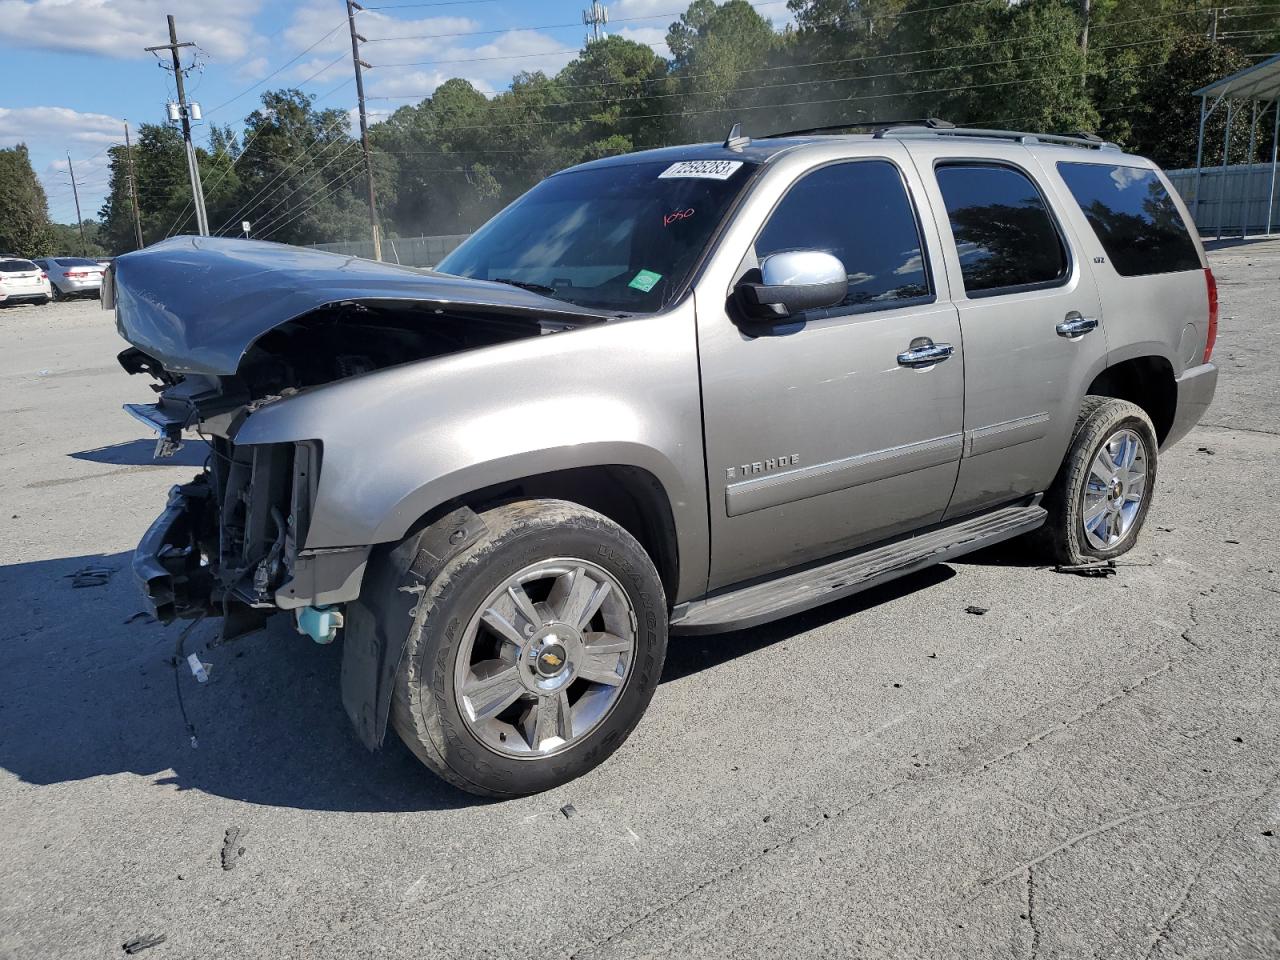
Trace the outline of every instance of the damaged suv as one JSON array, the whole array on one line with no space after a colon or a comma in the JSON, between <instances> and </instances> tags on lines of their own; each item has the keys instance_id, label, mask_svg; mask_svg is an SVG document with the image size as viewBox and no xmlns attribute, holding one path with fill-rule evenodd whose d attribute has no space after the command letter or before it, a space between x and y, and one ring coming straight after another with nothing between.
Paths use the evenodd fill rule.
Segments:
<instances>
[{"instance_id":1,"label":"damaged suv","mask_svg":"<svg viewBox=\"0 0 1280 960\"><path fill-rule=\"evenodd\" d=\"M498 797L544 790L584 773L620 747L648 705L661 673L669 633L716 633L783 617L1020 534L1061 564L1112 558L1132 548L1152 501L1159 453L1194 426L1215 392L1216 285L1180 200L1156 166L1091 137L962 130L937 123L842 136L813 133L665 149L595 161L551 176L499 214L430 272L242 239L177 238L115 260L103 294L131 348L119 356L125 370L154 378L157 400L127 408L159 433L158 456L197 434L210 444L204 470L177 488L137 549L133 566L161 620L222 616L225 636L239 635L282 610L320 644L343 637L341 697L362 742L377 749L389 723L429 768L463 790Z\"/></svg>"}]
</instances>

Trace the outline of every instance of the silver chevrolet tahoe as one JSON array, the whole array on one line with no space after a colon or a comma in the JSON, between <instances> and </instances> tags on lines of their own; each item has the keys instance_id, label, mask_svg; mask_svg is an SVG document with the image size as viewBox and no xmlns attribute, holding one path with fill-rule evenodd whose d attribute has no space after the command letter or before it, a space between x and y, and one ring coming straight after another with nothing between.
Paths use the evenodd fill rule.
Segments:
<instances>
[{"instance_id":1,"label":"silver chevrolet tahoe","mask_svg":"<svg viewBox=\"0 0 1280 960\"><path fill-rule=\"evenodd\" d=\"M161 620L218 616L228 639L285 610L318 643L343 637L341 697L362 742L377 749L389 723L427 767L461 789L498 798L548 789L590 770L620 746L638 722L659 681L669 635L748 629L1021 534L1047 562L1078 564L1115 557L1133 547L1155 493L1158 455L1197 423L1215 392L1216 283L1182 203L1157 166L1092 137L967 130L931 122L852 136L815 133L662 149L599 160L552 175L491 220L430 272L239 239L177 238L115 260L103 295L130 347L119 356L124 369L155 378L156 402L127 408L159 432L158 456L196 435L209 442L204 470L177 488L137 549L133 566Z\"/></svg>"}]
</instances>

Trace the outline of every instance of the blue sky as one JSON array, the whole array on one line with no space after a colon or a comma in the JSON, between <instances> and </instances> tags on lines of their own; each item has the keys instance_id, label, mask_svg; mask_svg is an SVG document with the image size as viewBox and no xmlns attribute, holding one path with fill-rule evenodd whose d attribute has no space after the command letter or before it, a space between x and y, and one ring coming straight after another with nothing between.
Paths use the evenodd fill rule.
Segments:
<instances>
[{"instance_id":1,"label":"blue sky","mask_svg":"<svg viewBox=\"0 0 1280 960\"><path fill-rule=\"evenodd\" d=\"M166 101L174 96L172 78L143 47L167 41L165 14L176 16L180 39L198 42L197 67L187 78L188 97L202 104L207 121L239 126L263 89L293 85L321 97L320 106L355 107L344 0L0 0L0 147L25 141L48 194L51 218L64 223L76 219L65 155L72 155L85 217L95 217L107 186L106 147L123 140L123 124L162 121ZM364 58L376 67L365 78L370 110L380 115L428 94L450 76L463 76L490 94L506 87L513 73L523 69L553 72L572 59L585 38L580 16L590 0L368 0L359 20L360 31L373 42L364 47ZM664 56L666 28L688 0L608 0L609 32L650 44ZM780 23L787 14L785 0L751 0L762 14ZM207 136L207 125L196 128L199 139Z\"/></svg>"}]
</instances>

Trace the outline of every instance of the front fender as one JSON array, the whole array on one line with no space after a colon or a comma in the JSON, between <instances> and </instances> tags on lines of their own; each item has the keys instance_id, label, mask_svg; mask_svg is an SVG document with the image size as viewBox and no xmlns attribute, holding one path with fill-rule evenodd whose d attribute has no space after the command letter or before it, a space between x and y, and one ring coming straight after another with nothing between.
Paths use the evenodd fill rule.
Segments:
<instances>
[{"instance_id":1,"label":"front fender","mask_svg":"<svg viewBox=\"0 0 1280 960\"><path fill-rule=\"evenodd\" d=\"M708 544L705 479L693 304L691 298L664 315L599 324L395 367L310 390L270 404L250 414L236 434L237 445L317 440L322 444L321 475L305 546L310 549L399 541L426 512L472 491L562 469L617 464L643 468L663 484L677 529L682 595L705 583Z\"/></svg>"}]
</instances>

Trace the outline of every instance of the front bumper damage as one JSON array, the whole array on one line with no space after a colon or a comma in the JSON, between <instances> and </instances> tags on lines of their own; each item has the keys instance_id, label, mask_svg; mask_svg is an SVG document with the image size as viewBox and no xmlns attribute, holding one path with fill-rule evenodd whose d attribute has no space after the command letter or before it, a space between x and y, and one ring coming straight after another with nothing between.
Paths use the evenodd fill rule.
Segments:
<instances>
[{"instance_id":1,"label":"front bumper damage","mask_svg":"<svg viewBox=\"0 0 1280 960\"><path fill-rule=\"evenodd\" d=\"M197 535L197 521L207 513L211 492L207 482L198 480L171 488L165 509L144 534L134 553L132 568L144 595L161 621L167 624L178 618L193 618L211 612L214 578L202 560Z\"/></svg>"},{"instance_id":2,"label":"front bumper damage","mask_svg":"<svg viewBox=\"0 0 1280 960\"><path fill-rule=\"evenodd\" d=\"M166 623L208 614L224 617L224 637L237 636L261 625L269 614L282 610L296 612L301 625L309 612L327 610L358 597L370 546L304 549L319 462L318 445L304 443L240 448L217 436L206 469L190 482L171 489L165 508L144 534L133 557L133 571L157 618ZM304 629L320 641L323 633Z\"/></svg>"}]
</instances>

